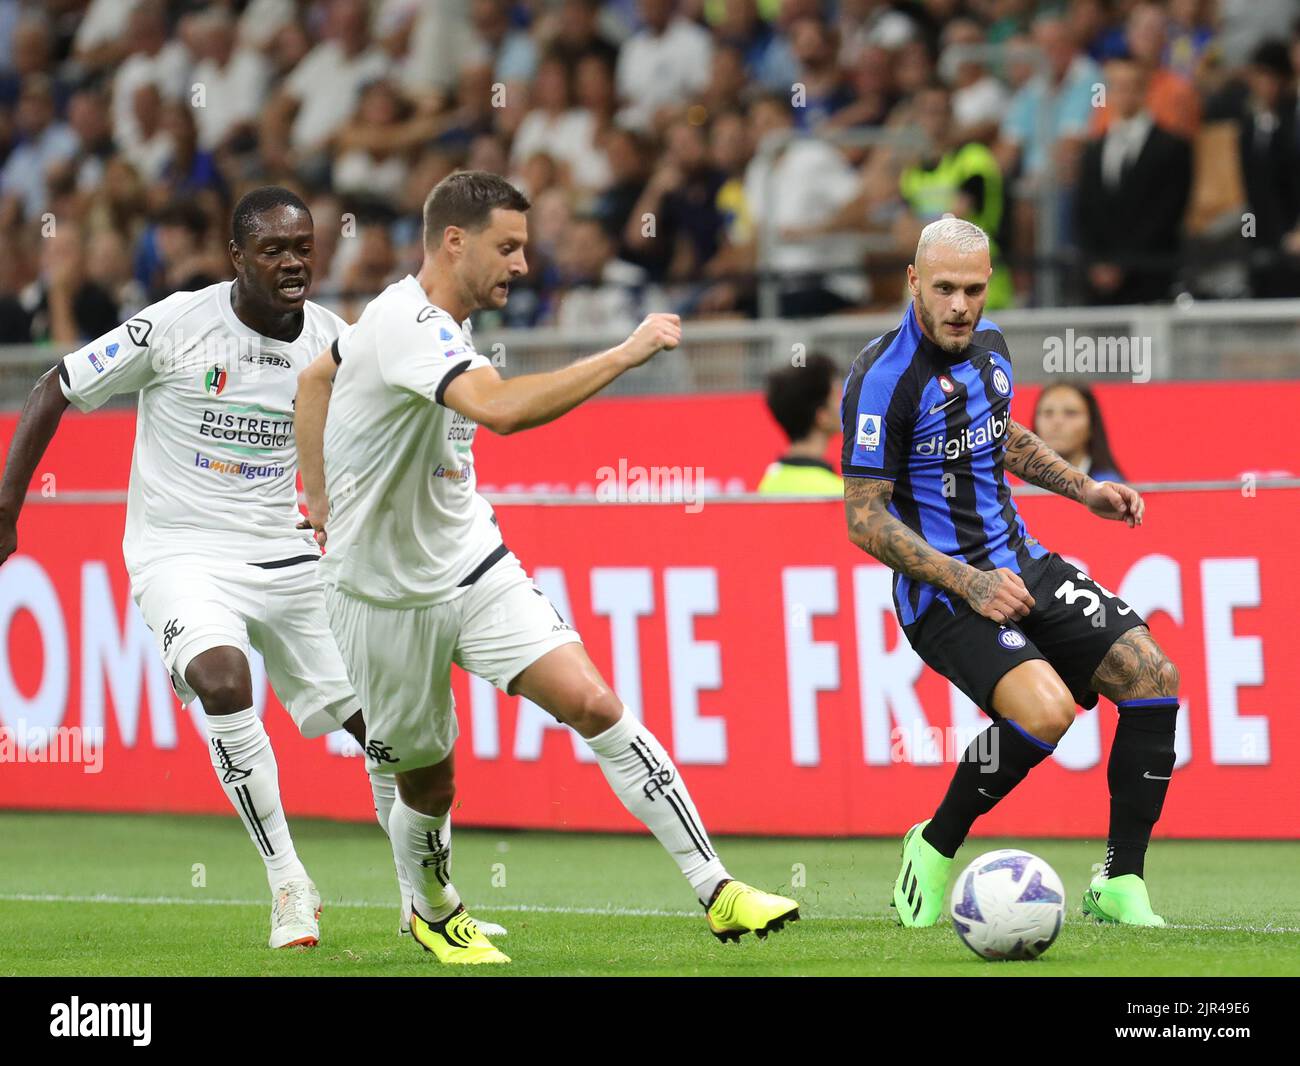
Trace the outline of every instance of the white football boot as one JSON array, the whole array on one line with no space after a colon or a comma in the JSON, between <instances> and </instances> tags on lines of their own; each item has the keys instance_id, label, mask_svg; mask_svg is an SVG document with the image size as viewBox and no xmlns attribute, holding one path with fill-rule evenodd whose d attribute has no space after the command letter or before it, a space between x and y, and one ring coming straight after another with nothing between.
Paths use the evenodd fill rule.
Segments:
<instances>
[{"instance_id":1,"label":"white football boot","mask_svg":"<svg viewBox=\"0 0 1300 1066\"><path fill-rule=\"evenodd\" d=\"M319 917L321 910L321 899L314 883L308 879L294 879L283 882L274 890L269 944L270 948L305 947L316 946L319 942Z\"/></svg>"}]
</instances>

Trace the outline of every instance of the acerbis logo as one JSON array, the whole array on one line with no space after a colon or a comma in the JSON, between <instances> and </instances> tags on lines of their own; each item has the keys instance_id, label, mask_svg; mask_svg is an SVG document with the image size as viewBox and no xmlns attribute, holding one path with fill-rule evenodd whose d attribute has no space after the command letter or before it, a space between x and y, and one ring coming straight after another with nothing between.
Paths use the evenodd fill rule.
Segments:
<instances>
[{"instance_id":1,"label":"acerbis logo","mask_svg":"<svg viewBox=\"0 0 1300 1066\"><path fill-rule=\"evenodd\" d=\"M936 434L915 444L913 450L915 454L924 457L941 456L946 460L956 459L969 450L991 444L1002 439L1006 432L1010 420L1006 415L1000 418L993 413L983 424L975 427L966 427L959 436L947 438L942 434Z\"/></svg>"},{"instance_id":2,"label":"acerbis logo","mask_svg":"<svg viewBox=\"0 0 1300 1066\"><path fill-rule=\"evenodd\" d=\"M1017 650L1026 646L1027 641L1024 635L1018 630L1003 628L998 635L998 642L1005 648L1009 650Z\"/></svg>"},{"instance_id":3,"label":"acerbis logo","mask_svg":"<svg viewBox=\"0 0 1300 1066\"><path fill-rule=\"evenodd\" d=\"M204 379L204 387L207 392L213 395L219 395L223 392L228 380L228 372L220 366L213 366L207 372Z\"/></svg>"},{"instance_id":4,"label":"acerbis logo","mask_svg":"<svg viewBox=\"0 0 1300 1066\"><path fill-rule=\"evenodd\" d=\"M292 369L292 363L283 356L271 354L246 354L241 352L237 358L241 366L269 366L284 369Z\"/></svg>"}]
</instances>

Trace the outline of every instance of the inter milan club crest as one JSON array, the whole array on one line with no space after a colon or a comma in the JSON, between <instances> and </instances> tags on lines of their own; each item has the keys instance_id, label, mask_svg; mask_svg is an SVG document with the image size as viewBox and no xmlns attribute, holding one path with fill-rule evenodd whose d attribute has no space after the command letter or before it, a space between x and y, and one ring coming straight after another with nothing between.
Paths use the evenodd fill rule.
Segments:
<instances>
[{"instance_id":1,"label":"inter milan club crest","mask_svg":"<svg viewBox=\"0 0 1300 1066\"><path fill-rule=\"evenodd\" d=\"M1017 630L1005 628L1001 628L998 637L999 643L1005 648L1009 650L1016 650L1025 646L1028 641L1023 634Z\"/></svg>"},{"instance_id":2,"label":"inter milan club crest","mask_svg":"<svg viewBox=\"0 0 1300 1066\"><path fill-rule=\"evenodd\" d=\"M212 366L205 375L204 384L205 391L213 395L220 395L226 386L228 378L227 370L219 366Z\"/></svg>"}]
</instances>

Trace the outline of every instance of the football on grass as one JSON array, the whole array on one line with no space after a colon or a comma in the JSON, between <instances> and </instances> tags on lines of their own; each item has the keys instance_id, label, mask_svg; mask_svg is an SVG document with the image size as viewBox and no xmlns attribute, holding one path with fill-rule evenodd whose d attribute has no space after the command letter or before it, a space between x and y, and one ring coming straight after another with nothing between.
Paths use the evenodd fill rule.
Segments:
<instances>
[{"instance_id":1,"label":"football on grass","mask_svg":"<svg viewBox=\"0 0 1300 1066\"><path fill-rule=\"evenodd\" d=\"M1064 889L1060 878L1047 862L1031 853L1015 849L1001 849L981 855L968 865L954 884L951 900L951 915L955 931L962 941L981 957L992 960L1033 959L1045 952L1059 934L1064 916Z\"/></svg>"}]
</instances>

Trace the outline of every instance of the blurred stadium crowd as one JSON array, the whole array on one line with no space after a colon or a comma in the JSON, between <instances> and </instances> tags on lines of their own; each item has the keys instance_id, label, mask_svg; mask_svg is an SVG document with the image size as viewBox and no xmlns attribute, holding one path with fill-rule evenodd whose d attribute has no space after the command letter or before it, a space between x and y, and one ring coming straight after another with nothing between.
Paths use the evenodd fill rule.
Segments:
<instances>
[{"instance_id":1,"label":"blurred stadium crowd","mask_svg":"<svg viewBox=\"0 0 1300 1066\"><path fill-rule=\"evenodd\" d=\"M1183 290L1207 297L1300 296L1300 122L1294 84L1300 57L1300 0L1076 0L1054 4L1018 0L317 0L0 0L0 343L72 343L104 332L151 300L228 276L228 216L236 197L257 184L284 183L302 192L317 221L316 296L351 318L382 286L419 264L419 207L431 186L458 167L506 174L532 197L530 276L513 294L504 325L626 329L649 303L693 316L754 316L759 280L772 279L785 317L897 306L905 264L923 223L950 211L976 221L995 242L991 308L1042 302L1041 279L1050 271L1058 301L1107 304L1165 300Z\"/></svg>"}]
</instances>

